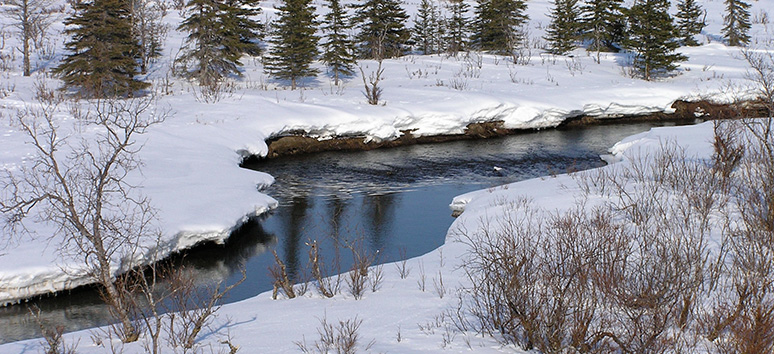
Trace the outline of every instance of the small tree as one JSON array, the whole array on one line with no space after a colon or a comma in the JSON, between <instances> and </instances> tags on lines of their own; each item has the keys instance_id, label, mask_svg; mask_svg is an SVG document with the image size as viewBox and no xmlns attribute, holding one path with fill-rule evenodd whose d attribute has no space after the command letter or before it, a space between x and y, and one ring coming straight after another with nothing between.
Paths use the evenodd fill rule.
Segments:
<instances>
[{"instance_id":1,"label":"small tree","mask_svg":"<svg viewBox=\"0 0 774 354\"><path fill-rule=\"evenodd\" d=\"M578 5L578 0L555 0L553 8L550 15L551 21L547 29L545 38L550 44L549 52L553 54L561 55L569 52L576 48L576 43L579 37L579 33L580 27L579 23L580 13Z\"/></svg>"},{"instance_id":2,"label":"small tree","mask_svg":"<svg viewBox=\"0 0 774 354\"><path fill-rule=\"evenodd\" d=\"M447 10L451 16L447 19L446 24L447 29L445 37L445 42L446 50L455 56L458 52L466 49L468 37L469 20L467 16L469 5L462 0L451 0L447 2Z\"/></svg>"},{"instance_id":3,"label":"small tree","mask_svg":"<svg viewBox=\"0 0 774 354\"><path fill-rule=\"evenodd\" d=\"M599 62L599 56L601 51L617 51L615 45L621 41L623 34L624 23L621 4L624 0L587 0L583 6L581 6L582 18L581 22L583 30L583 38L590 41L588 50L597 52L597 62Z\"/></svg>"},{"instance_id":4,"label":"small tree","mask_svg":"<svg viewBox=\"0 0 774 354\"><path fill-rule=\"evenodd\" d=\"M298 81L301 77L314 76L320 71L310 66L318 54L317 45L318 39L315 34L317 22L315 18L314 8L311 4L311 0L284 0L281 6L277 8L279 12L272 39L269 41L273 46L269 52L270 56L266 61L265 68L267 72L279 79L290 80L292 89L296 89Z\"/></svg>"},{"instance_id":5,"label":"small tree","mask_svg":"<svg viewBox=\"0 0 774 354\"><path fill-rule=\"evenodd\" d=\"M525 12L527 5L523 0L478 0L478 4L475 11L476 15L474 23L474 27L475 31L472 37L472 41L477 48L500 53L508 53L523 41L521 28L529 19Z\"/></svg>"},{"instance_id":6,"label":"small tree","mask_svg":"<svg viewBox=\"0 0 774 354\"><path fill-rule=\"evenodd\" d=\"M405 22L409 17L403 9L398 0L366 0L362 3L353 5L355 12L353 22L359 26L359 32L356 39L362 57L370 59L380 59L398 56L404 54L404 46L410 38L410 33L405 26Z\"/></svg>"},{"instance_id":7,"label":"small tree","mask_svg":"<svg viewBox=\"0 0 774 354\"><path fill-rule=\"evenodd\" d=\"M31 65L30 61L32 46L35 43L40 42L37 39L44 37L48 28L52 24L53 17L48 8L52 5L50 0L8 0L3 14L12 20L11 25L17 29L22 47L21 51L23 59L23 76L30 76L31 72Z\"/></svg>"},{"instance_id":8,"label":"small tree","mask_svg":"<svg viewBox=\"0 0 774 354\"><path fill-rule=\"evenodd\" d=\"M154 245L159 233L153 226L156 214L148 198L139 194L127 177L141 165L138 154L141 146L135 139L165 117L152 113L153 101L147 98L125 100L100 100L93 103L89 112L77 114L78 131L97 130L96 136L76 138L63 134L56 117L57 105L50 102L42 104L41 108L30 108L19 110L13 120L21 133L25 134L33 150L32 163L13 170L7 168L3 170L0 210L4 217L6 229L15 234L30 235L34 230L26 229L24 222L28 220L53 226L54 233L49 238L58 242L61 258L82 262L89 276L102 287L105 300L121 325L122 339L127 342L136 340L139 334L130 316L130 303L114 282L114 275L124 267L131 267L131 261L140 255L143 247Z\"/></svg>"},{"instance_id":9,"label":"small tree","mask_svg":"<svg viewBox=\"0 0 774 354\"><path fill-rule=\"evenodd\" d=\"M676 37L676 31L671 18L668 13L669 5L668 0L639 0L627 12L629 21L628 36L624 43L625 47L635 53L633 68L646 80L651 80L656 74L669 72L677 68L676 63L688 59L683 55L674 52L679 46Z\"/></svg>"},{"instance_id":10,"label":"small tree","mask_svg":"<svg viewBox=\"0 0 774 354\"><path fill-rule=\"evenodd\" d=\"M422 0L419 8L414 20L414 25L412 29L413 41L424 54L433 54L440 51L440 45L443 29L441 21L439 9L428 0Z\"/></svg>"},{"instance_id":11,"label":"small tree","mask_svg":"<svg viewBox=\"0 0 774 354\"><path fill-rule=\"evenodd\" d=\"M257 6L257 0L189 0L186 6L189 13L177 29L190 33L186 39L182 53L177 62L183 71L183 75L191 79L196 79L200 85L210 88L216 88L227 75L242 75L238 67L242 65L240 60L243 55L259 56L262 50L257 42L260 38L263 26L252 18L260 14L260 10Z\"/></svg>"},{"instance_id":12,"label":"small tree","mask_svg":"<svg viewBox=\"0 0 774 354\"><path fill-rule=\"evenodd\" d=\"M118 96L131 96L135 92L150 85L135 78L138 73L138 54L141 50L133 33L131 19L131 7L129 2L118 0L95 0L74 3L75 14L65 20L66 29L64 33L71 36L71 40L64 45L71 52L53 72L61 77L66 88L76 88L84 95L98 98Z\"/></svg>"},{"instance_id":13,"label":"small tree","mask_svg":"<svg viewBox=\"0 0 774 354\"><path fill-rule=\"evenodd\" d=\"M706 13L698 3L694 0L680 0L677 5L678 11L676 15L677 21L677 27L678 35L681 39L682 44L690 46L696 46L700 44L694 39L695 35L699 34L706 25Z\"/></svg>"},{"instance_id":14,"label":"small tree","mask_svg":"<svg viewBox=\"0 0 774 354\"><path fill-rule=\"evenodd\" d=\"M728 40L728 44L732 46L744 46L749 42L750 38L748 34L751 25L750 21L749 4L741 0L726 0L726 13L724 17L724 26L722 30L724 37Z\"/></svg>"},{"instance_id":15,"label":"small tree","mask_svg":"<svg viewBox=\"0 0 774 354\"><path fill-rule=\"evenodd\" d=\"M163 23L163 19L166 15L166 7L163 2L147 0L132 0L132 26L133 32L137 39L139 47L140 71L143 74L147 73L148 67L153 59L161 55L162 43L169 27Z\"/></svg>"},{"instance_id":16,"label":"small tree","mask_svg":"<svg viewBox=\"0 0 774 354\"><path fill-rule=\"evenodd\" d=\"M323 49L322 60L326 63L333 74L334 80L334 84L338 85L341 74L348 76L354 73L355 58L354 45L346 33L350 28L347 24L347 19L346 14L340 4L339 0L328 0L328 6L330 11L325 15L325 25L322 29L326 36L326 40L322 45Z\"/></svg>"}]
</instances>

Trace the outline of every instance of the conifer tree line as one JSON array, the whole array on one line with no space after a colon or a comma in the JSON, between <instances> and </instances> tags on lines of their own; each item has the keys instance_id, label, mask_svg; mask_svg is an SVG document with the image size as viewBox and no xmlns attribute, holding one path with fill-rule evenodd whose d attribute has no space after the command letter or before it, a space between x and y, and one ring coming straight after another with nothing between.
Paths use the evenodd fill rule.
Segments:
<instances>
[{"instance_id":1,"label":"conifer tree line","mask_svg":"<svg viewBox=\"0 0 774 354\"><path fill-rule=\"evenodd\" d=\"M413 18L407 14L400 0L362 0L342 4L340 0L324 0L319 10L308 0L277 0L277 15L267 29L261 21L260 0L188 0L182 13L184 19L176 29L186 34L185 41L175 60L174 73L205 86L215 85L227 78L240 76L244 57L261 57L267 74L296 88L306 78L314 77L320 73L313 63L321 61L336 84L354 74L358 59L382 59L398 57L410 53L455 55L461 51L476 50L499 54L507 54L525 45L528 21L526 0L421 0ZM677 47L699 45L698 37L705 25L706 13L698 0L675 0L676 13L670 14L671 0L634 0L627 9L623 0L553 0L544 37L546 51L556 55L565 55L581 47L596 55L597 62L601 52L625 51L631 54L633 71L646 80L671 72L686 57L676 54ZM52 71L62 78L66 88L89 97L130 96L148 87L142 76L160 53L166 29L160 24L166 10L149 10L150 0L84 0L73 3L73 13L65 20L68 56ZM749 40L750 19L749 4L742 0L724 0L726 7L723 32L729 46L744 46Z\"/></svg>"}]
</instances>

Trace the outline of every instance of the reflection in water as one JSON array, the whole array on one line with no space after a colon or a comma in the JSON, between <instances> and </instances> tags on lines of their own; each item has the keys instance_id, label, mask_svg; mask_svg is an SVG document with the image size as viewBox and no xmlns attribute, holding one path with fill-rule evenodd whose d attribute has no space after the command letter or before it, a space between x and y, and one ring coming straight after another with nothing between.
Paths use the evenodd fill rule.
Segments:
<instances>
[{"instance_id":1,"label":"reflection in water","mask_svg":"<svg viewBox=\"0 0 774 354\"><path fill-rule=\"evenodd\" d=\"M391 224L394 219L394 209L396 206L399 195L395 193L368 195L363 199L365 213L370 223L370 235L369 240L372 251L380 251L385 248L385 240L391 232Z\"/></svg>"},{"instance_id":2,"label":"reflection in water","mask_svg":"<svg viewBox=\"0 0 774 354\"><path fill-rule=\"evenodd\" d=\"M571 130L550 130L495 139L409 146L386 150L348 153L334 152L260 162L250 167L273 175L277 181L267 192L280 202L279 208L268 215L251 220L237 229L225 244L198 247L169 261L195 270L196 282L205 285L223 281L229 285L241 278L240 268L245 267L248 279L233 290L226 302L238 301L272 289L268 268L274 264L273 249L282 258L294 279L304 279L308 266L308 240L318 240L321 256L332 272L346 271L350 268L351 254L336 247L362 237L371 252L379 251L379 261L388 262L398 260L401 256L414 257L430 251L443 244L447 230L453 220L447 205L454 196L473 190L549 174L601 166L599 156L623 137L649 129L651 124L601 126ZM44 320L51 325L64 324L67 330L74 330L108 323L107 310L92 289L86 288L57 296L31 301L41 308ZM0 307L0 343L36 336L37 327L30 319L24 306Z\"/></svg>"}]
</instances>

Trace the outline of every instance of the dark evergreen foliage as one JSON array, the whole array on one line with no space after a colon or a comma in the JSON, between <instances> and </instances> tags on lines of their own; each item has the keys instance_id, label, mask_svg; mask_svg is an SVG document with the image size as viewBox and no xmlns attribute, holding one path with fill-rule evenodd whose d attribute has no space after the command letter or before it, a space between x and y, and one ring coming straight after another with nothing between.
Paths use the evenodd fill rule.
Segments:
<instances>
[{"instance_id":1,"label":"dark evergreen foliage","mask_svg":"<svg viewBox=\"0 0 774 354\"><path fill-rule=\"evenodd\" d=\"M93 1L73 3L75 13L63 22L69 27L63 32L72 39L64 45L70 52L53 72L61 77L66 88L74 88L87 97L105 97L128 96L150 85L135 78L138 73L138 60L139 46L132 34L132 25L130 17L130 2L119 0L93 0Z\"/></svg>"},{"instance_id":2,"label":"dark evergreen foliage","mask_svg":"<svg viewBox=\"0 0 774 354\"><path fill-rule=\"evenodd\" d=\"M500 53L509 52L519 44L523 42L523 36L520 28L528 21L528 17L525 13L527 5L523 0L479 0L475 10L476 16L474 23L474 33L472 37L472 42L478 49L491 51Z\"/></svg>"},{"instance_id":3,"label":"dark evergreen foliage","mask_svg":"<svg viewBox=\"0 0 774 354\"><path fill-rule=\"evenodd\" d=\"M553 9L549 15L551 21L547 29L545 38L550 45L548 49L550 53L560 55L568 53L577 47L577 42L580 36L580 12L578 4L578 0L555 0Z\"/></svg>"},{"instance_id":4,"label":"dark evergreen foliage","mask_svg":"<svg viewBox=\"0 0 774 354\"><path fill-rule=\"evenodd\" d=\"M278 10L278 15L270 42L272 46L265 64L266 71L277 79L290 80L292 90L296 88L300 78L316 75L320 71L310 66L319 54L317 47L318 38L315 34L317 22L315 15L315 9L312 5L310 0L284 0Z\"/></svg>"},{"instance_id":5,"label":"dark evergreen foliage","mask_svg":"<svg viewBox=\"0 0 774 354\"><path fill-rule=\"evenodd\" d=\"M413 42L423 54L434 54L440 52L442 46L443 30L443 22L438 8L429 0L422 0L414 21L414 25L412 29Z\"/></svg>"},{"instance_id":6,"label":"dark evergreen foliage","mask_svg":"<svg viewBox=\"0 0 774 354\"><path fill-rule=\"evenodd\" d=\"M749 42L750 38L748 33L751 26L750 19L749 4L741 0L726 0L726 13L724 17L724 26L722 30L724 37L728 40L728 44L732 46L744 46Z\"/></svg>"},{"instance_id":7,"label":"dark evergreen foliage","mask_svg":"<svg viewBox=\"0 0 774 354\"><path fill-rule=\"evenodd\" d=\"M705 21L706 13L698 3L696 0L680 0L677 5L678 11L676 15L678 35L683 45L694 46L700 45L693 36L700 34L703 29L706 25Z\"/></svg>"},{"instance_id":8,"label":"dark evergreen foliage","mask_svg":"<svg viewBox=\"0 0 774 354\"><path fill-rule=\"evenodd\" d=\"M250 18L260 14L260 8L256 7L258 0L189 0L186 6L189 15L181 24L178 29L189 33L181 56L177 62L183 66L185 76L198 80L201 86L214 87L225 77L229 75L241 75L238 67L242 65L240 60L243 55L261 55L261 48L258 42L261 36L263 25Z\"/></svg>"},{"instance_id":9,"label":"dark evergreen foliage","mask_svg":"<svg viewBox=\"0 0 774 354\"><path fill-rule=\"evenodd\" d=\"M322 59L326 64L332 73L334 78L334 84L337 85L342 75L349 76L354 74L354 68L356 64L354 43L349 38L346 32L351 28L348 25L347 17L346 13L340 4L340 0L328 0L329 11L325 16L325 24L322 29L326 36L325 41L322 45L323 49Z\"/></svg>"},{"instance_id":10,"label":"dark evergreen foliage","mask_svg":"<svg viewBox=\"0 0 774 354\"><path fill-rule=\"evenodd\" d=\"M460 51L467 49L468 35L470 21L467 16L469 5L462 0L449 0L446 6L449 13L449 17L446 22L445 47L448 52L455 55Z\"/></svg>"},{"instance_id":11,"label":"dark evergreen foliage","mask_svg":"<svg viewBox=\"0 0 774 354\"><path fill-rule=\"evenodd\" d=\"M617 51L616 44L619 44L623 35L623 30L625 25L622 10L622 5L623 0L586 0L585 4L581 6L583 39L590 41L588 50L597 52L606 51Z\"/></svg>"},{"instance_id":12,"label":"dark evergreen foliage","mask_svg":"<svg viewBox=\"0 0 774 354\"><path fill-rule=\"evenodd\" d=\"M355 12L353 20L359 27L359 32L356 38L361 56L365 58L378 59L400 56L404 53L404 46L410 39L410 32L405 26L405 22L409 17L403 9L398 0L366 0L361 3L353 5Z\"/></svg>"},{"instance_id":13,"label":"dark evergreen foliage","mask_svg":"<svg viewBox=\"0 0 774 354\"><path fill-rule=\"evenodd\" d=\"M220 7L219 21L222 27L223 35L223 39L222 44L226 53L230 54L234 58L236 58L235 64L240 65L239 58L244 55L253 56L260 56L262 53L262 49L258 42L262 37L264 26L254 18L262 13L259 6L260 0L222 0Z\"/></svg>"},{"instance_id":14,"label":"dark evergreen foliage","mask_svg":"<svg viewBox=\"0 0 774 354\"><path fill-rule=\"evenodd\" d=\"M670 5L668 0L638 0L627 12L629 21L627 36L624 42L624 47L635 54L633 66L637 73L646 80L651 80L657 75L666 74L677 68L676 63L688 59L674 51L680 46L676 37L677 31L668 12Z\"/></svg>"}]
</instances>

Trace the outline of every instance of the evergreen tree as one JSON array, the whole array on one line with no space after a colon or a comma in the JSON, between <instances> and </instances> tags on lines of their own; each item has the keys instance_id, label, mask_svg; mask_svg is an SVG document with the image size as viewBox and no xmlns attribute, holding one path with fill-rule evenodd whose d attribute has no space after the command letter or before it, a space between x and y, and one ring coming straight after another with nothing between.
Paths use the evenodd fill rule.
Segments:
<instances>
[{"instance_id":1,"label":"evergreen tree","mask_svg":"<svg viewBox=\"0 0 774 354\"><path fill-rule=\"evenodd\" d=\"M355 58L355 51L354 44L348 37L346 33L348 29L346 14L340 4L339 0L328 0L328 6L330 10L325 16L325 25L322 29L326 36L326 40L322 45L323 49L322 59L333 73L334 83L337 86L341 75L348 76L354 74Z\"/></svg>"},{"instance_id":2,"label":"evergreen tree","mask_svg":"<svg viewBox=\"0 0 774 354\"><path fill-rule=\"evenodd\" d=\"M627 12L629 22L627 37L623 45L635 54L633 65L635 70L646 80L651 80L655 75L672 71L677 68L676 63L688 59L684 56L674 52L679 46L676 36L676 29L668 12L670 5L668 0L638 0Z\"/></svg>"},{"instance_id":3,"label":"evergreen tree","mask_svg":"<svg viewBox=\"0 0 774 354\"><path fill-rule=\"evenodd\" d=\"M72 38L64 45L71 53L65 57L60 65L52 70L61 77L66 88L78 88L83 95L94 97L130 96L135 92L150 85L135 78L138 73L138 60L139 46L132 34L132 26L130 18L130 3L122 0L95 0L91 2L77 2L73 4L75 13L63 22L69 27L63 32Z\"/></svg>"},{"instance_id":4,"label":"evergreen tree","mask_svg":"<svg viewBox=\"0 0 774 354\"><path fill-rule=\"evenodd\" d=\"M260 9L256 7L258 0L188 0L187 8L190 15L182 22L178 29L190 33L186 39L184 49L178 63L183 65L186 77L197 79L201 86L214 87L225 77L229 75L242 75L238 67L242 65L240 60L243 55L260 55L261 49L257 42L263 29L261 24L250 18L260 14Z\"/></svg>"},{"instance_id":5,"label":"evergreen tree","mask_svg":"<svg viewBox=\"0 0 774 354\"><path fill-rule=\"evenodd\" d=\"M706 13L696 1L697 0L680 0L677 5L678 13L676 14L678 35L681 40L682 44L690 46L696 46L700 44L694 39L695 35L699 34L706 25L705 21Z\"/></svg>"},{"instance_id":6,"label":"evergreen tree","mask_svg":"<svg viewBox=\"0 0 774 354\"><path fill-rule=\"evenodd\" d=\"M404 53L404 46L410 38L410 33L406 28L404 23L409 17L401 7L399 0L366 0L362 3L353 5L355 12L353 20L359 27L359 32L356 38L362 57L366 58L377 59L399 56Z\"/></svg>"},{"instance_id":7,"label":"evergreen tree","mask_svg":"<svg viewBox=\"0 0 774 354\"><path fill-rule=\"evenodd\" d=\"M617 51L615 44L620 43L623 33L624 23L621 4L624 0L586 0L585 4L581 6L582 20L581 18L583 38L590 41L588 51L596 51L598 55L602 51Z\"/></svg>"},{"instance_id":8,"label":"evergreen tree","mask_svg":"<svg viewBox=\"0 0 774 354\"><path fill-rule=\"evenodd\" d=\"M239 58L244 55L252 56L256 57L262 55L262 49L258 43L261 38L265 27L261 23L253 19L261 14L259 4L261 0L221 0L219 15L219 22L222 27L222 42L225 52L236 58L235 64L240 65Z\"/></svg>"},{"instance_id":9,"label":"evergreen tree","mask_svg":"<svg viewBox=\"0 0 774 354\"><path fill-rule=\"evenodd\" d=\"M428 0L422 0L414 21L414 25L412 29L414 42L422 52L424 54L433 54L440 51L440 39L443 31L440 17L440 13L437 7Z\"/></svg>"},{"instance_id":10,"label":"evergreen tree","mask_svg":"<svg viewBox=\"0 0 774 354\"><path fill-rule=\"evenodd\" d=\"M749 42L750 38L748 33L751 26L749 9L750 5L742 0L725 0L726 6L726 13L724 17L724 26L722 30L724 36L728 41L729 45L734 46L744 46Z\"/></svg>"},{"instance_id":11,"label":"evergreen tree","mask_svg":"<svg viewBox=\"0 0 774 354\"><path fill-rule=\"evenodd\" d=\"M561 55L569 52L576 48L576 42L579 38L580 27L579 22L580 13L578 5L578 0L555 0L553 9L550 14L551 21L546 31L546 39L550 45L549 52L553 54Z\"/></svg>"},{"instance_id":12,"label":"evergreen tree","mask_svg":"<svg viewBox=\"0 0 774 354\"><path fill-rule=\"evenodd\" d=\"M315 36L317 22L315 16L315 9L311 4L311 0L283 0L282 6L278 7L278 18L270 41L272 45L265 66L268 73L279 79L290 80L292 89L296 88L300 78L316 75L320 71L310 66L318 54L317 44L319 39Z\"/></svg>"},{"instance_id":13,"label":"evergreen tree","mask_svg":"<svg viewBox=\"0 0 774 354\"><path fill-rule=\"evenodd\" d=\"M466 49L468 34L469 19L467 17L467 13L470 6L462 0L449 0L447 7L450 16L446 22L447 30L445 37L445 46L447 51L452 54L456 55L458 52Z\"/></svg>"},{"instance_id":14,"label":"evergreen tree","mask_svg":"<svg viewBox=\"0 0 774 354\"><path fill-rule=\"evenodd\" d=\"M524 0L478 0L478 4L475 11L476 13L474 24L475 31L472 38L474 45L481 50L487 50L497 52L509 52L520 43L524 40L520 28L528 21L528 17L525 12L527 6Z\"/></svg>"}]
</instances>

